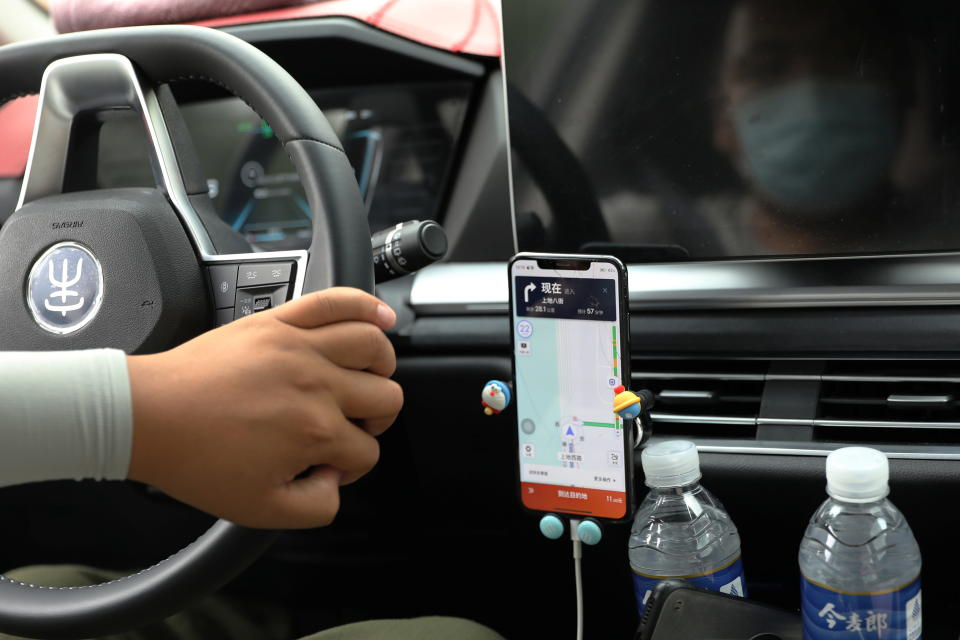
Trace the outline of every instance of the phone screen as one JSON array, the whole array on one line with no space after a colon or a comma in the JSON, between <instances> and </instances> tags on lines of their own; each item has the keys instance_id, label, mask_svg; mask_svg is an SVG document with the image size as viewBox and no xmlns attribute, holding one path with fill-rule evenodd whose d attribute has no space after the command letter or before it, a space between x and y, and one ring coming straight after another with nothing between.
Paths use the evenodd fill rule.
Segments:
<instances>
[{"instance_id":1,"label":"phone screen","mask_svg":"<svg viewBox=\"0 0 960 640\"><path fill-rule=\"evenodd\" d=\"M518 258L511 265L513 336L521 501L528 509L615 519L628 515L628 483L631 477L626 454L627 438L622 421L613 411L613 390L624 379L619 268L612 262L590 260L585 270L541 268L541 260Z\"/></svg>"}]
</instances>

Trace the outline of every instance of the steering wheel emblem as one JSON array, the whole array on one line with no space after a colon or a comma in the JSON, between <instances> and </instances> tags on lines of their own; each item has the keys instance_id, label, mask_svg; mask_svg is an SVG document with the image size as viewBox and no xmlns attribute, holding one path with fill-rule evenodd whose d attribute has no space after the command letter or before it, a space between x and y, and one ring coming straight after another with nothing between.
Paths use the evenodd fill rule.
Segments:
<instances>
[{"instance_id":1,"label":"steering wheel emblem","mask_svg":"<svg viewBox=\"0 0 960 640\"><path fill-rule=\"evenodd\" d=\"M88 248L74 242L62 242L51 246L34 264L28 277L27 302L36 323L47 331L61 335L75 332L93 320L99 310L103 295L103 278L100 264Z\"/></svg>"}]
</instances>

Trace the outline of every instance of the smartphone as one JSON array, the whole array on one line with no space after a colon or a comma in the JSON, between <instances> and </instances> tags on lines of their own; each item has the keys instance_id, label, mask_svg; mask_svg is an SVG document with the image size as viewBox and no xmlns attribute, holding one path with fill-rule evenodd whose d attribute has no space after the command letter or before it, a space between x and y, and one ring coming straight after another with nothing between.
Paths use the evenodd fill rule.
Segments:
<instances>
[{"instance_id":1,"label":"smartphone","mask_svg":"<svg viewBox=\"0 0 960 640\"><path fill-rule=\"evenodd\" d=\"M740 597L695 587L684 580L671 579L659 582L651 594L634 640L672 640L676 638L709 638L713 640L741 640L767 638L783 640L802 640L801 618L796 613Z\"/></svg>"},{"instance_id":2,"label":"smartphone","mask_svg":"<svg viewBox=\"0 0 960 640\"><path fill-rule=\"evenodd\" d=\"M621 261L611 256L560 255L520 253L509 264L512 352L518 443L519 488L521 503L529 510L617 521L631 517L633 509L633 425L625 425L613 411L614 388L622 384L629 386L629 334L627 273Z\"/></svg>"}]
</instances>

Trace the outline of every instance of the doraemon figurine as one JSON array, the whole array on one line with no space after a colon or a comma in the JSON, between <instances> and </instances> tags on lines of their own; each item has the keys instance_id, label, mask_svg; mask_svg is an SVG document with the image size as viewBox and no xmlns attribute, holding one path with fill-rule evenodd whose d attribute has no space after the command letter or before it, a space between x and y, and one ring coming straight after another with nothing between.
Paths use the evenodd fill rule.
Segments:
<instances>
[{"instance_id":1,"label":"doraemon figurine","mask_svg":"<svg viewBox=\"0 0 960 640\"><path fill-rule=\"evenodd\" d=\"M508 384L499 380L492 380L487 382L482 391L482 403L484 414L489 415L499 414L509 406L511 399L511 392Z\"/></svg>"},{"instance_id":2,"label":"doraemon figurine","mask_svg":"<svg viewBox=\"0 0 960 640\"><path fill-rule=\"evenodd\" d=\"M623 385L618 385L614 390L615 396L613 402L613 411L619 415L622 420L626 423L636 419L643 410L643 403L640 397L632 391L626 390Z\"/></svg>"},{"instance_id":3,"label":"doraemon figurine","mask_svg":"<svg viewBox=\"0 0 960 640\"><path fill-rule=\"evenodd\" d=\"M655 405L655 395L648 390L633 392L625 389L624 385L619 385L614 388L613 410L623 421L625 426L633 424L635 429L634 436L634 448L642 447L649 439L652 433L652 420L650 412Z\"/></svg>"}]
</instances>

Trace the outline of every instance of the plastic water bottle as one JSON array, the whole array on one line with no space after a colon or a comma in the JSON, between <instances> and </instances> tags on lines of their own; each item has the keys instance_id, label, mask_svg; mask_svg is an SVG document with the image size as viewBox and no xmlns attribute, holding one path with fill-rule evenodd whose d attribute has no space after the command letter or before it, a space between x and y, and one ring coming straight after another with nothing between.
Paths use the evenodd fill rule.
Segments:
<instances>
[{"instance_id":1,"label":"plastic water bottle","mask_svg":"<svg viewBox=\"0 0 960 640\"><path fill-rule=\"evenodd\" d=\"M900 640L915 640L921 637L922 617L920 577L921 559L919 548L910 528L900 511L887 499L889 471L888 459L881 451L863 447L847 447L831 452L826 461L827 491L829 497L812 516L800 546L801 596L804 639L842 638Z\"/></svg>"},{"instance_id":2,"label":"plastic water bottle","mask_svg":"<svg viewBox=\"0 0 960 640\"><path fill-rule=\"evenodd\" d=\"M651 489L637 510L629 542L629 555L638 607L641 617L652 591L658 582L667 578L682 578L699 587L745 597L746 590L737 529L719 501L700 484L699 454L693 442L679 440L662 442L644 449L641 458L646 483Z\"/></svg>"}]
</instances>

